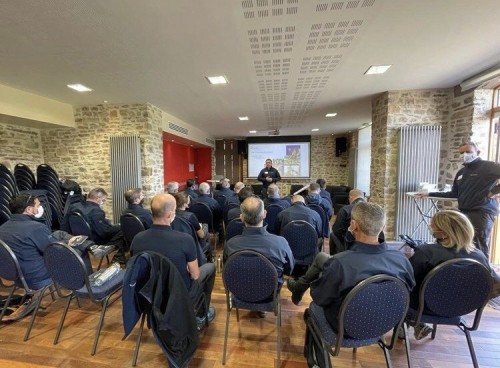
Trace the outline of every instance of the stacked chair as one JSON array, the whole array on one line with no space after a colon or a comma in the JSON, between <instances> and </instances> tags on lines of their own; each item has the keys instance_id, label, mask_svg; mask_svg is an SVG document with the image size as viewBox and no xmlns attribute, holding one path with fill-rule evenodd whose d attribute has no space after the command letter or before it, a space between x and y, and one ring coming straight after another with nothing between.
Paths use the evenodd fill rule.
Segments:
<instances>
[{"instance_id":1,"label":"stacked chair","mask_svg":"<svg viewBox=\"0 0 500 368\"><path fill-rule=\"evenodd\" d=\"M42 164L37 167L37 179L36 188L42 190L46 191L46 195L51 212L52 229L58 229L59 228L64 216L65 200L61 189L59 177L55 170L47 164Z\"/></svg>"},{"instance_id":2,"label":"stacked chair","mask_svg":"<svg viewBox=\"0 0 500 368\"><path fill-rule=\"evenodd\" d=\"M18 189L16 185L15 179L11 172L7 167L0 163L0 224L2 224L10 218L11 214L9 207L9 203L12 198L19 193Z\"/></svg>"},{"instance_id":3,"label":"stacked chair","mask_svg":"<svg viewBox=\"0 0 500 368\"><path fill-rule=\"evenodd\" d=\"M14 169L14 175L18 190L21 192L27 190L32 190L36 188L36 180L34 175L31 169L27 165L21 164L17 164Z\"/></svg>"}]
</instances>

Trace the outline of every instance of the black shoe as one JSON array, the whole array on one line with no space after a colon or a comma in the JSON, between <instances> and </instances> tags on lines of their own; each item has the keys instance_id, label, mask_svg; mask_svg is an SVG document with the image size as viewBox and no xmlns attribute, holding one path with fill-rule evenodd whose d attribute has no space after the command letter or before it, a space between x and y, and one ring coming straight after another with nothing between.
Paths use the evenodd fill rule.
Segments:
<instances>
[{"instance_id":1,"label":"black shoe","mask_svg":"<svg viewBox=\"0 0 500 368\"><path fill-rule=\"evenodd\" d=\"M258 311L257 314L258 317L261 318L265 318L266 314L266 312L264 311Z\"/></svg>"},{"instance_id":2,"label":"black shoe","mask_svg":"<svg viewBox=\"0 0 500 368\"><path fill-rule=\"evenodd\" d=\"M287 287L292 293L291 299L294 305L299 305L300 302L307 288L304 290L301 286L297 280L290 278L287 281Z\"/></svg>"},{"instance_id":3,"label":"black shoe","mask_svg":"<svg viewBox=\"0 0 500 368\"><path fill-rule=\"evenodd\" d=\"M121 264L126 264L127 262L127 260L124 254L116 254L113 256L112 263L113 263L117 262Z\"/></svg>"}]
</instances>

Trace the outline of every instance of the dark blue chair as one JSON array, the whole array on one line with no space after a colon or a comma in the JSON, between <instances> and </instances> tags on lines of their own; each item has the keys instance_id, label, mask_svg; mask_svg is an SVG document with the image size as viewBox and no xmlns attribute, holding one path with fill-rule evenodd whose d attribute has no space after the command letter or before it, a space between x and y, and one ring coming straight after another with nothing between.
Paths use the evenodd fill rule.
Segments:
<instances>
[{"instance_id":1,"label":"dark blue chair","mask_svg":"<svg viewBox=\"0 0 500 368\"><path fill-rule=\"evenodd\" d=\"M118 273L98 287L89 281L94 275L88 275L86 266L79 254L69 247L60 243L51 243L47 247L44 253L44 258L46 267L53 281L58 285L71 291L66 295L60 297L67 297L67 302L58 327L54 341L55 346L58 342L71 301L75 298L81 298L88 299L94 303L101 306L101 311L91 352L91 355L95 355L98 341L102 327L105 314L112 295L121 290L125 271L120 269Z\"/></svg>"},{"instance_id":2,"label":"dark blue chair","mask_svg":"<svg viewBox=\"0 0 500 368\"><path fill-rule=\"evenodd\" d=\"M225 195L220 194L216 194L214 197L214 198L218 203L221 208L224 208L225 204L226 204L227 198Z\"/></svg>"},{"instance_id":3,"label":"dark blue chair","mask_svg":"<svg viewBox=\"0 0 500 368\"><path fill-rule=\"evenodd\" d=\"M229 221L228 216L229 210L240 207L240 203L233 202L229 202L229 200L223 208L223 219L225 224L227 224Z\"/></svg>"},{"instance_id":4,"label":"dark blue chair","mask_svg":"<svg viewBox=\"0 0 500 368\"><path fill-rule=\"evenodd\" d=\"M38 283L37 288L31 288L27 283L25 279L16 256L9 246L4 242L0 240L0 278L13 283L9 285L0 280L0 285L11 289L0 315L0 321L2 320L12 299L15 292L20 289L24 290L25 296L29 296L33 297L37 294L39 294L36 299L34 308L31 319L24 337L24 341L28 340L31 331L42 299L48 289L54 301L54 297L51 288L54 282L50 279L45 280L42 282Z\"/></svg>"},{"instance_id":5,"label":"dark blue chair","mask_svg":"<svg viewBox=\"0 0 500 368\"><path fill-rule=\"evenodd\" d=\"M308 207L316 212L317 212L321 219L322 223L322 236L327 239L330 235L330 226L328 217L326 213L322 207L316 204L308 204L307 207Z\"/></svg>"},{"instance_id":6,"label":"dark blue chair","mask_svg":"<svg viewBox=\"0 0 500 368\"><path fill-rule=\"evenodd\" d=\"M244 223L239 218L235 218L229 222L226 228L225 239L226 242L233 237L237 235L241 235L243 232L244 227Z\"/></svg>"},{"instance_id":7,"label":"dark blue chair","mask_svg":"<svg viewBox=\"0 0 500 368\"><path fill-rule=\"evenodd\" d=\"M474 368L479 367L469 331L475 331L479 326L482 313L488 301L488 297L493 287L493 280L489 271L478 261L471 259L456 258L442 263L429 272L423 281L419 291L419 306L417 310L410 308L405 321L407 326L413 326L423 323L433 324L433 331L431 336L434 340L438 325L451 325L456 326L465 333ZM408 366L411 367L410 344L408 336L405 331L405 342L408 360ZM462 317L475 311L474 321L470 327Z\"/></svg>"},{"instance_id":8,"label":"dark blue chair","mask_svg":"<svg viewBox=\"0 0 500 368\"><path fill-rule=\"evenodd\" d=\"M284 208L276 204L271 204L267 206L266 207L266 216L265 221L267 225L267 229L269 233L275 234L279 234L279 229L276 228L276 220L278 215Z\"/></svg>"},{"instance_id":9,"label":"dark blue chair","mask_svg":"<svg viewBox=\"0 0 500 368\"><path fill-rule=\"evenodd\" d=\"M141 220L135 215L130 213L125 213L120 218L120 226L126 245L126 249L130 249L130 247L135 236L140 232L144 231L145 228Z\"/></svg>"},{"instance_id":10,"label":"dark blue chair","mask_svg":"<svg viewBox=\"0 0 500 368\"><path fill-rule=\"evenodd\" d=\"M280 292L278 281L278 275L276 269L270 261L260 253L248 250L244 250L235 253L229 256L224 266L222 277L226 293L226 297L227 311L222 364L226 363L227 342L229 330L229 322L231 310L236 307L237 320L239 323L239 309L245 309L255 311L262 311L273 312L276 317L277 341L277 366L280 367L281 338L281 315Z\"/></svg>"},{"instance_id":11,"label":"dark blue chair","mask_svg":"<svg viewBox=\"0 0 500 368\"><path fill-rule=\"evenodd\" d=\"M209 206L205 203L200 202L196 202L191 204L187 210L195 214L197 218L200 223L206 223L208 226L208 230L212 237L214 242L213 248L215 252L216 248L218 233L214 226L214 217L212 211Z\"/></svg>"},{"instance_id":12,"label":"dark blue chair","mask_svg":"<svg viewBox=\"0 0 500 368\"><path fill-rule=\"evenodd\" d=\"M209 244L205 244L204 249L201 245L200 239L199 239L195 229L191 223L187 220L178 215L177 215L174 220L171 224L172 229L178 231L191 235L195 242L197 247L197 254L198 264L200 267L204 264L209 260L212 261L212 256Z\"/></svg>"},{"instance_id":13,"label":"dark blue chair","mask_svg":"<svg viewBox=\"0 0 500 368\"><path fill-rule=\"evenodd\" d=\"M312 302L305 313L306 325L306 347L313 345L318 348L314 350L317 366L332 368L330 355L337 356L342 348L353 348L355 354L356 348L374 344L378 344L384 352L387 368L392 366L389 352L394 346L399 326L405 328L403 323L409 306L409 293L405 284L400 280L394 277L386 275L375 275L357 284L346 296L341 305L338 315L338 331L333 330L326 318L324 309ZM391 330L393 331L391 340L388 346L382 336Z\"/></svg>"},{"instance_id":14,"label":"dark blue chair","mask_svg":"<svg viewBox=\"0 0 500 368\"><path fill-rule=\"evenodd\" d=\"M295 262L298 265L310 265L318 252L318 237L315 228L307 222L303 220L294 220L285 225L281 232L281 236L286 238L294 256Z\"/></svg>"}]
</instances>

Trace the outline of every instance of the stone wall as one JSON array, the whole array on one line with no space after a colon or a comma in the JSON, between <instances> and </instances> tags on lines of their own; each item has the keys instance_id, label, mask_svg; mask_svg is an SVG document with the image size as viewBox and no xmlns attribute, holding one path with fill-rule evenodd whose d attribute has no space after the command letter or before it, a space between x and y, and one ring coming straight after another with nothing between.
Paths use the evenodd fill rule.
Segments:
<instances>
[{"instance_id":1,"label":"stone wall","mask_svg":"<svg viewBox=\"0 0 500 368\"><path fill-rule=\"evenodd\" d=\"M397 194L396 193L398 152L397 137L399 128L409 125L436 125L447 126L449 117L450 89L435 89L433 90L399 91L387 92L375 98L372 103L372 148L371 183L370 187L371 201L381 204L386 210L388 219L385 233L387 238L394 238L394 231Z\"/></svg>"},{"instance_id":2,"label":"stone wall","mask_svg":"<svg viewBox=\"0 0 500 368\"><path fill-rule=\"evenodd\" d=\"M36 177L36 169L38 165L44 163L44 155L42 147L41 134L40 129L8 124L9 123L0 123L0 162L10 169L14 174L14 168L16 164L21 163L27 165L33 172Z\"/></svg>"},{"instance_id":3,"label":"stone wall","mask_svg":"<svg viewBox=\"0 0 500 368\"><path fill-rule=\"evenodd\" d=\"M75 116L76 128L52 129L42 131L42 140L46 162L57 170L60 176L69 179L79 182L85 192L95 187L102 187L111 194L110 145L110 135L139 135L141 142L142 176L142 184L146 197L151 197L156 193L163 191L162 111L151 104L131 104L129 105L96 105L79 107L75 109ZM112 216L111 201L107 201L104 208L110 219Z\"/></svg>"}]
</instances>

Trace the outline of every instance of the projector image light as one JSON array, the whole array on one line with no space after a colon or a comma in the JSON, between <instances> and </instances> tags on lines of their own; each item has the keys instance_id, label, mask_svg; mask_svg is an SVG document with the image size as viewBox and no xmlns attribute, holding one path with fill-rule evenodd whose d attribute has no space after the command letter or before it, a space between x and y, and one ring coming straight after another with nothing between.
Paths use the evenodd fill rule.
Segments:
<instances>
[{"instance_id":1,"label":"projector image light","mask_svg":"<svg viewBox=\"0 0 500 368\"><path fill-rule=\"evenodd\" d=\"M278 136L280 133L278 129L274 130L270 131L269 130L268 135L273 136Z\"/></svg>"}]
</instances>

